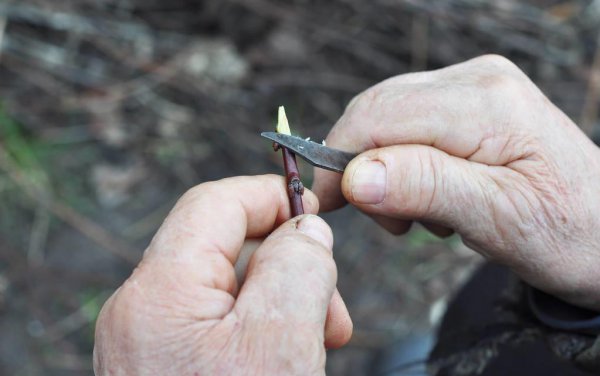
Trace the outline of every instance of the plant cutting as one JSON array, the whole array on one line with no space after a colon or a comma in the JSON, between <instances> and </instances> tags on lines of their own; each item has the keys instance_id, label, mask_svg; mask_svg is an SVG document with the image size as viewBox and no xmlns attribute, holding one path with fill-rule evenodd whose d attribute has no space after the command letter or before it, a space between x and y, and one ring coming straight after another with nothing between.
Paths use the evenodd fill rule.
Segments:
<instances>
[{"instance_id":1,"label":"plant cutting","mask_svg":"<svg viewBox=\"0 0 600 376\"><path fill-rule=\"evenodd\" d=\"M282 152L284 169L286 178L287 190L290 204L291 216L295 217L304 213L302 198L304 191L304 187L300 179L299 172L297 165L295 154L289 149L274 142L273 146L275 151L281 150ZM279 134L291 135L289 124L284 107L280 105L278 112L278 120L276 130Z\"/></svg>"}]
</instances>

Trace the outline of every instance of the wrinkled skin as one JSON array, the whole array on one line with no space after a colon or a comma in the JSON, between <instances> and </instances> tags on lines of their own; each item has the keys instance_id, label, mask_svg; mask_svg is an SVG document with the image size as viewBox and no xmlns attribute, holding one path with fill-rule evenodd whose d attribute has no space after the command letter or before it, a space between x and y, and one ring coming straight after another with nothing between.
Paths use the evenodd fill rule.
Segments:
<instances>
[{"instance_id":1,"label":"wrinkled skin","mask_svg":"<svg viewBox=\"0 0 600 376\"><path fill-rule=\"evenodd\" d=\"M502 57L486 56L437 71L403 75L387 80L355 98L326 140L329 146L362 153L348 167L343 176L317 169L314 190L326 211L350 202L395 234L405 233L416 219L441 237L457 231L467 245L489 258L507 264L529 283L572 303L600 311L600 152L562 112L553 106L517 67ZM284 223L289 213L284 181L278 176L234 178L200 185L184 195L162 225L133 274L106 303L97 322L94 367L96 375L323 375L327 348L343 346L351 337L352 325L346 309L335 288L336 270L331 254L333 240L329 227L317 217L318 200L308 189L304 194L304 205L308 215ZM243 286L236 277L233 268L246 239L267 237L251 258Z\"/></svg>"},{"instance_id":2,"label":"wrinkled skin","mask_svg":"<svg viewBox=\"0 0 600 376\"><path fill-rule=\"evenodd\" d=\"M284 179L277 176L231 178L195 187L182 197L160 228L133 274L106 303L97 322L94 355L94 371L99 375L324 375L325 349L343 346L351 336L352 324L344 304L335 288L336 270L331 251L333 243L331 230L320 218L310 214L282 223L289 215ZM248 267L245 282L240 289L233 267L245 239L264 237L276 228L253 254ZM305 190L304 205L307 213L317 213L318 203L312 192Z\"/></svg>"},{"instance_id":3,"label":"wrinkled skin","mask_svg":"<svg viewBox=\"0 0 600 376\"><path fill-rule=\"evenodd\" d=\"M434 233L444 236L456 231L467 245L490 259L507 265L532 285L576 305L600 310L600 151L567 116L557 109L517 67L505 58L489 55L436 71L402 75L385 81L369 89L354 99L326 139L328 146L363 153L352 161L343 176L317 169L313 189L319 198L323 209L330 210L351 202L393 233L400 234L408 230L412 221L421 221Z\"/></svg>"}]
</instances>

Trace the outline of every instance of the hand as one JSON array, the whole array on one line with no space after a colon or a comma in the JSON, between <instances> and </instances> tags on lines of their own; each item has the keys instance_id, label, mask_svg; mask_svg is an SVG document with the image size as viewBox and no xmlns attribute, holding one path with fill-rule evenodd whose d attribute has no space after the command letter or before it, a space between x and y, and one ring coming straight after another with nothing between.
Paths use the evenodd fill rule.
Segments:
<instances>
[{"instance_id":1,"label":"hand","mask_svg":"<svg viewBox=\"0 0 600 376\"><path fill-rule=\"evenodd\" d=\"M352 161L342 176L317 169L313 188L325 210L335 209L348 201L370 215L391 232L399 234L407 231L412 220L421 221L438 235L450 235L453 229L460 234L465 244L489 258L508 265L530 284L574 304L600 310L600 151L513 63L499 56L485 56L436 71L402 75L385 81L369 89L354 99L326 139L328 146L354 152L364 152Z\"/></svg>"},{"instance_id":2,"label":"hand","mask_svg":"<svg viewBox=\"0 0 600 376\"><path fill-rule=\"evenodd\" d=\"M331 252L333 240L331 231L324 221L310 214L281 223L289 216L289 206L283 179L275 176L233 178L197 186L184 195L166 219L145 253L142 261L132 275L104 305L97 323L94 356L95 375L324 375L325 347L341 347L351 336L352 324L345 306L336 290L336 269ZM247 271L246 279L240 291L233 268L245 239L265 237L277 226L252 256ZM317 213L318 202L312 192L305 190L304 207L308 213Z\"/></svg>"}]
</instances>

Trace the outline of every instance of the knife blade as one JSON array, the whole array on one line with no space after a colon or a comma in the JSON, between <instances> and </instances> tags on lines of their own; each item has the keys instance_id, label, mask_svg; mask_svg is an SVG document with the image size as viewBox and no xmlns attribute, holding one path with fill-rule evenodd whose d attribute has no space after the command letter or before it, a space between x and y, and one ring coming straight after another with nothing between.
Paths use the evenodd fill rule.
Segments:
<instances>
[{"instance_id":1,"label":"knife blade","mask_svg":"<svg viewBox=\"0 0 600 376\"><path fill-rule=\"evenodd\" d=\"M324 145L295 136L287 135L275 132L262 132L261 136L266 138L280 145L289 149L312 165L321 168L336 172L342 173L350 161L359 154L351 153L328 147Z\"/></svg>"}]
</instances>

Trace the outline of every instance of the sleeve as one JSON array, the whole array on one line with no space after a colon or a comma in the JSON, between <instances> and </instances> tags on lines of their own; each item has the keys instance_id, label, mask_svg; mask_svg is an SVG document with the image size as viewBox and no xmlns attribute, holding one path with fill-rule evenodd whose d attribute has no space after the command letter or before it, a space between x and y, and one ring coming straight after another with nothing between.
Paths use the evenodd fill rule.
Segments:
<instances>
[{"instance_id":1,"label":"sleeve","mask_svg":"<svg viewBox=\"0 0 600 376\"><path fill-rule=\"evenodd\" d=\"M552 328L561 330L577 332L587 334L600 335L600 312L596 312L591 310L571 305L557 298L543 292L532 287L528 286L527 291L527 297L530 308L535 317L544 324Z\"/></svg>"}]
</instances>

